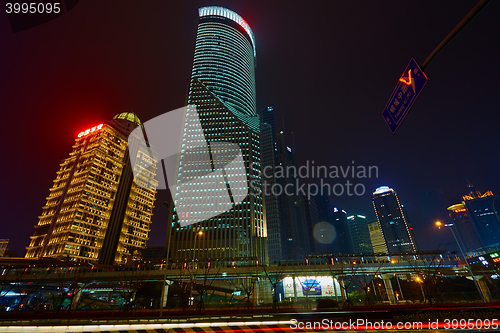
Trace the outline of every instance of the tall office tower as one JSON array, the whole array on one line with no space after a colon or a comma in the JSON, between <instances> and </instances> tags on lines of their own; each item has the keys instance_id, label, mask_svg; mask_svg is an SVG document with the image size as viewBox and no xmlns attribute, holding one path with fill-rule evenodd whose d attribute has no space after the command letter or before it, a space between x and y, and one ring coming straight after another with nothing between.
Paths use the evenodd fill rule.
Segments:
<instances>
[{"instance_id":1,"label":"tall office tower","mask_svg":"<svg viewBox=\"0 0 500 333\"><path fill-rule=\"evenodd\" d=\"M258 257L261 262L266 263L268 259L267 248L267 228L264 216L262 195L259 191L261 162L260 158L260 121L256 112L255 93L255 42L253 34L247 23L236 12L220 7L204 7L199 9L199 19L191 81L189 88L187 105L196 105L197 115L204 133L188 130L182 138L182 147L195 147L202 137L210 144L216 142L224 142L237 144L241 150L246 173L232 176L247 178L244 187L250 192L241 203L235 202L232 191L210 195L205 198L205 206L220 202L220 195L231 196L232 208L216 216L188 225L181 225L179 218L175 213L183 203L178 192L173 199L176 206L171 205L172 240L171 249L172 258L178 260L191 259L254 258ZM219 168L211 158L206 166L195 165L200 161L205 161L206 149L189 151L181 149L178 162L178 183L189 181L202 177ZM199 187L190 189L192 197L206 190L200 182ZM181 209L191 215L200 213L196 211L189 212L193 207L185 206ZM189 114L186 118L186 129L189 129L189 118ZM230 188L226 179L226 187Z\"/></svg>"},{"instance_id":2,"label":"tall office tower","mask_svg":"<svg viewBox=\"0 0 500 333\"><path fill-rule=\"evenodd\" d=\"M260 112L261 120L261 147L263 192L266 204L266 215L267 219L269 255L271 262L281 260L302 259L312 251L310 240L313 231L309 229L305 210L307 205L306 199L297 194L294 190L284 193L286 187L295 189L299 181L293 150L287 142L283 130L277 137L275 122L274 107L270 105Z\"/></svg>"},{"instance_id":3,"label":"tall office tower","mask_svg":"<svg viewBox=\"0 0 500 333\"><path fill-rule=\"evenodd\" d=\"M112 255L116 263L124 263L134 250L146 247L155 197L156 184L152 176L147 189L139 187L129 178L128 188L123 185L125 180L124 173L130 163L127 146L128 136L132 130L141 124L137 116L129 111L115 116L112 120L81 132L76 139L68 158L63 160L42 212L27 250L26 258L42 257L61 258L69 257L72 261L97 263L102 248L112 229L119 234ZM146 160L151 163L149 155L139 150L133 167L140 168L141 161ZM110 229L110 221L119 221L116 227Z\"/></svg>"},{"instance_id":4,"label":"tall office tower","mask_svg":"<svg viewBox=\"0 0 500 333\"><path fill-rule=\"evenodd\" d=\"M318 210L316 204L315 196L309 199L306 196L303 200L305 209L304 208L305 213L306 223L306 240L309 244L309 248L310 254L324 254L327 252L324 244L320 243L314 239L314 227L319 223Z\"/></svg>"},{"instance_id":5,"label":"tall office tower","mask_svg":"<svg viewBox=\"0 0 500 333\"><path fill-rule=\"evenodd\" d=\"M335 206L332 211L332 223L336 231L337 235L335 240L333 244L333 252L338 253L349 254L354 252L351 233L348 222L347 218L347 214L345 210L340 210Z\"/></svg>"},{"instance_id":6,"label":"tall office tower","mask_svg":"<svg viewBox=\"0 0 500 333\"><path fill-rule=\"evenodd\" d=\"M319 194L315 196L316 205L318 210L318 217L320 222L327 222L331 223L332 219L332 211L330 205L329 197L327 195L323 194Z\"/></svg>"},{"instance_id":7,"label":"tall office tower","mask_svg":"<svg viewBox=\"0 0 500 333\"><path fill-rule=\"evenodd\" d=\"M386 186L378 187L373 194L372 201L380 228L382 232L388 253L411 252L417 252L415 241L402 206L396 193L393 189Z\"/></svg>"},{"instance_id":8,"label":"tall office tower","mask_svg":"<svg viewBox=\"0 0 500 333\"><path fill-rule=\"evenodd\" d=\"M373 252L373 248L371 243L369 229L368 224L372 222L367 220L365 216L361 215L352 215L347 218L349 225L354 252L355 253L364 253L364 254Z\"/></svg>"},{"instance_id":9,"label":"tall office tower","mask_svg":"<svg viewBox=\"0 0 500 333\"><path fill-rule=\"evenodd\" d=\"M261 110L260 115L261 119L261 123L269 125L271 128L272 138L274 145L274 149L276 153L274 154L276 159L277 153L277 141L276 136L277 132L276 131L275 118L275 114L273 105L268 105L265 109Z\"/></svg>"},{"instance_id":10,"label":"tall office tower","mask_svg":"<svg viewBox=\"0 0 500 333\"><path fill-rule=\"evenodd\" d=\"M455 234L457 238L465 252L470 254L475 251L479 251L482 247L481 242L471 219L468 211L464 203L449 206L448 208L449 216L453 222L453 226L456 230Z\"/></svg>"},{"instance_id":11,"label":"tall office tower","mask_svg":"<svg viewBox=\"0 0 500 333\"><path fill-rule=\"evenodd\" d=\"M300 179L297 173L297 169L294 152L291 146L287 143L284 131L280 131L280 133L277 137L277 170L275 175L278 191L270 192L278 197L278 202L280 223L283 228L281 234L282 260L303 260L307 254L311 252L308 240L308 235L306 218L304 208L304 198L295 190L288 191L285 194L285 189L296 189L300 184Z\"/></svg>"},{"instance_id":12,"label":"tall office tower","mask_svg":"<svg viewBox=\"0 0 500 333\"><path fill-rule=\"evenodd\" d=\"M261 162L262 175L261 175L263 187L264 210L267 226L267 236L269 261L272 263L276 261L282 260L283 256L282 251L282 243L283 241L282 234L285 227L282 223L279 213L279 205L278 198L271 193L271 189L275 186L276 182L275 175L275 169L277 161L277 150L275 126L274 115L274 110L272 106L269 106L261 111L260 140Z\"/></svg>"},{"instance_id":13,"label":"tall office tower","mask_svg":"<svg viewBox=\"0 0 500 333\"><path fill-rule=\"evenodd\" d=\"M191 79L196 78L219 100L238 117L242 114L255 119L249 121L256 121L256 102L255 79L256 56L255 41L253 33L249 26L237 13L222 7L211 6L199 8L199 20Z\"/></svg>"},{"instance_id":14,"label":"tall office tower","mask_svg":"<svg viewBox=\"0 0 500 333\"><path fill-rule=\"evenodd\" d=\"M379 225L378 221L374 221L376 222L370 223L369 222L368 226L370 237L370 239L374 254L375 253L385 253L388 251L387 250L383 235Z\"/></svg>"},{"instance_id":15,"label":"tall office tower","mask_svg":"<svg viewBox=\"0 0 500 333\"><path fill-rule=\"evenodd\" d=\"M465 206L472 221L477 234L482 244L482 248L486 249L500 246L500 222L495 215L493 208L493 201L494 197L492 192L488 191L483 194L478 191L476 191L473 185L469 184L469 194L463 196L463 203ZM496 206L497 208L500 204L499 200L496 201Z\"/></svg>"},{"instance_id":16,"label":"tall office tower","mask_svg":"<svg viewBox=\"0 0 500 333\"><path fill-rule=\"evenodd\" d=\"M314 247L315 254L323 254L334 253L333 245L335 241L336 232L332 224L332 211L330 205L329 197L325 194L319 194L314 197L314 201L316 205L318 220L321 223L313 227Z\"/></svg>"}]
</instances>

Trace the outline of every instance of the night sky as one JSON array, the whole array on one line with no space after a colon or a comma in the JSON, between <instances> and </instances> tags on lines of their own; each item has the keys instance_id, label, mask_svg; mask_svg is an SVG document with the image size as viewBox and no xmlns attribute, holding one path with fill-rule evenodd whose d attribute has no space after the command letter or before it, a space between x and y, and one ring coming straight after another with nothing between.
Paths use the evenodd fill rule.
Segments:
<instances>
[{"instance_id":1,"label":"night sky","mask_svg":"<svg viewBox=\"0 0 500 333\"><path fill-rule=\"evenodd\" d=\"M417 199L418 192L441 187L454 204L466 192L467 178L481 191L500 191L499 165L500 121L498 102L500 71L499 2L493 1L436 57L426 70L429 81L396 134L392 135L380 114L411 56L421 64L478 1L400 1L189 1L109 1L86 0L64 15L43 25L12 34L6 14L0 12L0 109L4 125L0 133L2 185L0 201L0 237L12 240L9 247L23 256L62 159L67 157L78 133L125 111L133 111L144 121L184 105L191 71L198 18L197 8L210 5L224 6L240 14L255 33L257 57L256 80L258 110L272 103L277 113L277 126L281 131L283 118L286 134L300 165L313 160L316 165L352 165L379 166L379 179L354 180L365 184L366 192L362 197L331 197L331 203L350 213L375 218L370 196L377 186L387 185L395 189L407 211L421 249L428 250L449 242L448 230L439 231L424 222ZM163 245L167 216L163 202L167 197L166 192L159 192L148 245Z\"/></svg>"}]
</instances>

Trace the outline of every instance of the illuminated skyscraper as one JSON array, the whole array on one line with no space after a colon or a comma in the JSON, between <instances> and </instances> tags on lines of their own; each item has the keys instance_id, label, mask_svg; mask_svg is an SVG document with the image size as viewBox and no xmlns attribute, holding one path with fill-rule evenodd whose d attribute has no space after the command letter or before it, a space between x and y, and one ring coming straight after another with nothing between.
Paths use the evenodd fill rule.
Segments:
<instances>
[{"instance_id":1,"label":"illuminated skyscraper","mask_svg":"<svg viewBox=\"0 0 500 333\"><path fill-rule=\"evenodd\" d=\"M386 186L378 187L373 194L373 204L379 225L384 238L385 243L388 253L411 252L416 252L416 245L412 233L402 206L396 193L393 189Z\"/></svg>"},{"instance_id":2,"label":"illuminated skyscraper","mask_svg":"<svg viewBox=\"0 0 500 333\"><path fill-rule=\"evenodd\" d=\"M332 216L332 224L336 231L337 235L332 245L333 249L333 253L341 253L345 254L354 252L354 248L352 242L351 232L350 230L346 211L342 209L340 210L335 206L331 212Z\"/></svg>"},{"instance_id":3,"label":"illuminated skyscraper","mask_svg":"<svg viewBox=\"0 0 500 333\"><path fill-rule=\"evenodd\" d=\"M370 239L370 235L369 231L368 224L372 222L367 220L365 216L361 215L353 215L348 217L347 218L348 222L353 246L354 253L373 253L373 248Z\"/></svg>"},{"instance_id":4,"label":"illuminated skyscraper","mask_svg":"<svg viewBox=\"0 0 500 333\"><path fill-rule=\"evenodd\" d=\"M26 258L47 257L62 259L68 257L73 261L97 263L103 245L109 248L110 264L126 262L135 249L145 248L147 241L156 191L136 186L131 171L125 172L130 166L127 143L129 133L141 123L134 113L126 112L115 116L113 120L93 127L80 133L76 139L68 158L62 161L53 186L35 228L35 232L27 249ZM141 168L140 160L147 160L150 166L149 155L139 150L133 167ZM157 184L149 184L148 188L155 188Z\"/></svg>"},{"instance_id":5,"label":"illuminated skyscraper","mask_svg":"<svg viewBox=\"0 0 500 333\"><path fill-rule=\"evenodd\" d=\"M374 254L375 253L386 253L387 251L383 235L378 222L376 222L368 224L369 233L370 235L370 239Z\"/></svg>"},{"instance_id":6,"label":"illuminated skyscraper","mask_svg":"<svg viewBox=\"0 0 500 333\"><path fill-rule=\"evenodd\" d=\"M475 251L481 251L482 245L473 223L470 217L467 209L463 203L460 204L456 204L448 207L449 215L453 222L453 226L456 231L457 238L465 252L469 253L473 253Z\"/></svg>"},{"instance_id":7,"label":"illuminated skyscraper","mask_svg":"<svg viewBox=\"0 0 500 333\"><path fill-rule=\"evenodd\" d=\"M481 242L482 248L486 249L500 246L500 222L497 218L493 210L493 201L494 197L492 192L488 191L483 194L478 191L476 191L473 185L469 184L469 194L463 196L463 203L467 210L470 218L472 219L474 227ZM499 202L497 201L497 208Z\"/></svg>"},{"instance_id":8,"label":"illuminated skyscraper","mask_svg":"<svg viewBox=\"0 0 500 333\"><path fill-rule=\"evenodd\" d=\"M253 33L249 26L237 13L222 7L211 6L199 8L199 20L191 79L195 78L200 82L232 111L252 117L256 116L255 70L256 62L256 56L255 41Z\"/></svg>"},{"instance_id":9,"label":"illuminated skyscraper","mask_svg":"<svg viewBox=\"0 0 500 333\"><path fill-rule=\"evenodd\" d=\"M229 191L233 208L217 216L189 225L181 225L176 212L182 204L183 193L175 193L174 201L176 205L171 205L172 231L171 255L173 260L195 259L250 258L258 258L262 262L267 262L267 227L263 212L263 203L260 186L260 121L256 112L255 95L255 41L251 29L241 17L233 11L220 7L204 7L199 9L199 19L191 81L189 88L187 104L196 106L199 120L204 133L188 130L182 139L182 147L192 147L197 140L206 139L213 157L212 143L223 142L236 144L241 151L245 166L245 174L233 175L245 179L244 188L250 192L241 203L234 201L234 193ZM191 181L222 168L212 158L201 166L199 162L205 160L206 150L181 150L178 162L178 183ZM200 181L199 188L189 188L193 195L203 195L204 204L208 207L217 203L227 192L208 194ZM189 113L186 117L186 128L190 128L189 124L190 118ZM195 208L187 214L191 215L199 213ZM183 211L187 211L190 207L183 206ZM231 188L226 177L227 189Z\"/></svg>"},{"instance_id":10,"label":"illuminated skyscraper","mask_svg":"<svg viewBox=\"0 0 500 333\"><path fill-rule=\"evenodd\" d=\"M448 208L449 214L452 219L457 231L458 237L465 251L469 253L486 250L500 246L500 224L493 210L493 201L494 197L492 192L488 191L483 194L475 190L474 186L469 184L469 193L463 196L463 202L452 206Z\"/></svg>"}]
</instances>

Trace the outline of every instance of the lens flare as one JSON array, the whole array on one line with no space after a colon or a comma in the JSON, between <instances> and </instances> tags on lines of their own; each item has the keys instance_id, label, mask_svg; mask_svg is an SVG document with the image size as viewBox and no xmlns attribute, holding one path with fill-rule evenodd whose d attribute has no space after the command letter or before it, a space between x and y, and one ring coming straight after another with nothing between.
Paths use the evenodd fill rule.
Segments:
<instances>
[{"instance_id":1,"label":"lens flare","mask_svg":"<svg viewBox=\"0 0 500 333\"><path fill-rule=\"evenodd\" d=\"M313 231L313 236L315 240L319 243L324 244L331 244L335 239L337 235L337 233L334 226L329 223L325 222L319 222L314 226Z\"/></svg>"}]
</instances>

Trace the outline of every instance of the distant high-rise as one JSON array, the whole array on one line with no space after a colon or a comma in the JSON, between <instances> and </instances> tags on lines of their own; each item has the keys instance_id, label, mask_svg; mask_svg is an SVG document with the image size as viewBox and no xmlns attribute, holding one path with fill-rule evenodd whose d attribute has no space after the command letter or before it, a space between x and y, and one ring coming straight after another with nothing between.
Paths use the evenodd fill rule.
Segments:
<instances>
[{"instance_id":1,"label":"distant high-rise","mask_svg":"<svg viewBox=\"0 0 500 333\"><path fill-rule=\"evenodd\" d=\"M283 192L277 195L278 201L280 224L282 228L281 234L282 260L295 260L304 259L307 254L311 253L305 211L305 205L304 198L294 190L284 193L285 189L290 188L295 189L300 182L300 178L297 172L296 162L293 148L287 141L285 131L281 131L277 137L277 167L284 172L276 173L276 183Z\"/></svg>"},{"instance_id":2,"label":"distant high-rise","mask_svg":"<svg viewBox=\"0 0 500 333\"><path fill-rule=\"evenodd\" d=\"M330 205L329 197L327 195L323 194L323 195L319 194L315 196L316 205L318 210L318 215L319 221L329 222L330 223L332 219L332 211Z\"/></svg>"},{"instance_id":3,"label":"distant high-rise","mask_svg":"<svg viewBox=\"0 0 500 333\"><path fill-rule=\"evenodd\" d=\"M417 250L413 235L402 206L396 193L393 189L386 186L383 186L376 189L372 200L379 225L383 235L388 253L411 252L416 252Z\"/></svg>"},{"instance_id":4,"label":"distant high-rise","mask_svg":"<svg viewBox=\"0 0 500 333\"><path fill-rule=\"evenodd\" d=\"M313 248L316 254L321 254L334 253L334 247L336 232L332 224L332 211L330 205L329 197L324 194L319 194L314 197L314 201L316 205L316 209L318 218L320 224L313 226L314 248ZM325 238L328 238L328 241L325 241Z\"/></svg>"},{"instance_id":5,"label":"distant high-rise","mask_svg":"<svg viewBox=\"0 0 500 333\"><path fill-rule=\"evenodd\" d=\"M268 229L268 239L269 257L271 261L294 259L304 259L306 255L315 252L312 240L312 226L317 222L317 212L315 203L300 195L294 190L284 193L284 189L295 188L300 181L296 171L296 163L293 148L287 141L283 130L276 134L274 107L270 105L260 112L261 118L261 154L263 193L265 201L266 218Z\"/></svg>"},{"instance_id":6,"label":"distant high-rise","mask_svg":"<svg viewBox=\"0 0 500 333\"><path fill-rule=\"evenodd\" d=\"M345 210L337 209L339 208L334 207L332 211L332 224L336 231L337 236L333 243L333 253L353 253L354 251L351 234L347 218L347 214Z\"/></svg>"},{"instance_id":7,"label":"distant high-rise","mask_svg":"<svg viewBox=\"0 0 500 333\"><path fill-rule=\"evenodd\" d=\"M248 179L244 185L250 192L242 202L234 202L234 195L229 191L233 208L209 219L194 224L182 226L176 214L174 205L171 205L172 238L171 251L172 258L178 260L230 258L257 258L264 263L268 261L267 248L267 228L264 216L262 194L258 191L260 180L261 159L260 152L260 121L256 112L255 91L255 42L253 34L249 26L237 13L222 7L204 7L199 9L199 20L191 79L188 94L187 104L196 106L203 133L186 132L182 139L182 146L190 147L201 138L205 138L208 143L225 142L237 144L242 152L246 173L232 176ZM178 162L178 183L195 179L215 170L214 162L211 158L204 171L200 167L192 168L196 163L204 160L204 151L185 151L181 149ZM205 205L214 205L220 196L216 192L206 197ZM201 193L205 190L200 183L200 188L192 189ZM198 214L196 210L188 214ZM183 207L184 212L190 207Z\"/></svg>"},{"instance_id":8,"label":"distant high-rise","mask_svg":"<svg viewBox=\"0 0 500 333\"><path fill-rule=\"evenodd\" d=\"M494 197L492 192L488 191L483 194L475 190L473 186L469 183L469 194L463 196L463 203L467 209L468 214L472 221L477 234L478 235L483 249L494 248L500 246L500 222L495 215L493 208L493 201Z\"/></svg>"},{"instance_id":9,"label":"distant high-rise","mask_svg":"<svg viewBox=\"0 0 500 333\"><path fill-rule=\"evenodd\" d=\"M481 250L482 246L481 242L475 228L465 204L461 203L448 207L449 215L453 222L453 226L451 226L455 228L457 238L465 252L470 253Z\"/></svg>"},{"instance_id":10,"label":"distant high-rise","mask_svg":"<svg viewBox=\"0 0 500 333\"><path fill-rule=\"evenodd\" d=\"M276 185L275 170L277 162L277 148L275 126L274 109L271 105L261 111L260 116L261 123L260 128L260 141L261 171L262 183L265 184L267 189L271 189ZM264 191L263 195L264 203L264 208L267 226L268 242L268 252L270 263L283 259L283 245L284 240L282 236L285 227L279 213L279 202L278 197L272 194L271 191Z\"/></svg>"},{"instance_id":11,"label":"distant high-rise","mask_svg":"<svg viewBox=\"0 0 500 333\"><path fill-rule=\"evenodd\" d=\"M490 190L483 194L475 189L472 184L468 184L469 193L462 197L463 202L448 207L449 216L453 223L453 227L455 228L457 237L462 247L467 253L472 254L500 246L500 224L493 210L493 194Z\"/></svg>"},{"instance_id":12,"label":"distant high-rise","mask_svg":"<svg viewBox=\"0 0 500 333\"><path fill-rule=\"evenodd\" d=\"M318 212L315 197L309 198L304 198L304 209L306 221L306 226L305 230L306 236L306 241L308 244L309 250L309 254L324 254L327 252L324 244L318 242L314 237L314 229L317 225L319 221Z\"/></svg>"},{"instance_id":13,"label":"distant high-rise","mask_svg":"<svg viewBox=\"0 0 500 333\"><path fill-rule=\"evenodd\" d=\"M379 225L378 221L375 221L375 222L368 224L369 233L370 235L370 239L374 254L375 253L385 253L388 251L387 250L383 235Z\"/></svg>"},{"instance_id":14,"label":"distant high-rise","mask_svg":"<svg viewBox=\"0 0 500 333\"><path fill-rule=\"evenodd\" d=\"M371 244L369 229L368 224L372 222L367 220L365 216L361 215L353 215L346 218L348 219L349 226L354 252L355 253L372 253L373 251L372 242Z\"/></svg>"},{"instance_id":15,"label":"distant high-rise","mask_svg":"<svg viewBox=\"0 0 500 333\"><path fill-rule=\"evenodd\" d=\"M129 111L115 116L113 120L93 127L79 134L68 157L61 163L46 203L35 227L35 232L27 249L26 258L44 257L61 258L69 257L72 261L96 263L100 259L102 247L109 248L109 264L126 262L136 249L145 248L148 237L156 193L154 175L149 178L147 186L137 186L133 180L131 168L140 168L140 160L148 160L149 164L155 165L144 151L138 150L137 155L132 157L138 162L131 166L127 146L128 136L132 130L141 124L137 116ZM154 167L146 172L155 173Z\"/></svg>"}]
</instances>

